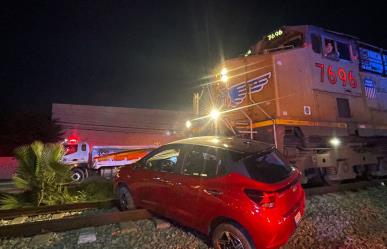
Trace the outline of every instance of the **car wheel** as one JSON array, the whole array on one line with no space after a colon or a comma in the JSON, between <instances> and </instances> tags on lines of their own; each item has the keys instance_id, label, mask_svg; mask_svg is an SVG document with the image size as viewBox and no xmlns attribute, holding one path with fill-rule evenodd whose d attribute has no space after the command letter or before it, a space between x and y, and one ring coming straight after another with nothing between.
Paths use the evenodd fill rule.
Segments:
<instances>
[{"instance_id":1,"label":"car wheel","mask_svg":"<svg viewBox=\"0 0 387 249\"><path fill-rule=\"evenodd\" d=\"M212 242L215 249L253 249L254 247L249 239L246 230L241 227L228 223L223 223L216 227L212 234Z\"/></svg>"},{"instance_id":2,"label":"car wheel","mask_svg":"<svg viewBox=\"0 0 387 249\"><path fill-rule=\"evenodd\" d=\"M119 201L119 207L121 211L130 210L135 208L133 200L131 195L128 189L124 186L120 186L118 189L117 193Z\"/></svg>"},{"instance_id":3,"label":"car wheel","mask_svg":"<svg viewBox=\"0 0 387 249\"><path fill-rule=\"evenodd\" d=\"M72 176L71 176L73 181L79 183L81 183L85 178L85 173L82 169L78 168L74 168L73 170L72 168Z\"/></svg>"}]
</instances>

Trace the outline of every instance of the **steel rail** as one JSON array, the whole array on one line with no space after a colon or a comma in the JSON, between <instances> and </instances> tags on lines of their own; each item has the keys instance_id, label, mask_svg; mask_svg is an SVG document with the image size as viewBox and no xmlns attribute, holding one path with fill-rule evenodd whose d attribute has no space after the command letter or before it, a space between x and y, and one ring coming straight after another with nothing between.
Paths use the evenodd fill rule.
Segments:
<instances>
[{"instance_id":1,"label":"steel rail","mask_svg":"<svg viewBox=\"0 0 387 249\"><path fill-rule=\"evenodd\" d=\"M70 230L78 229L86 227L90 227L106 225L120 222L125 221L135 220L148 219L152 217L151 213L144 209L136 209L122 212L116 211L117 212L106 213L94 215L74 217L65 218L52 220L40 221L28 223L0 226L0 237L14 237L31 236L33 235L51 232L62 232Z\"/></svg>"},{"instance_id":2,"label":"steel rail","mask_svg":"<svg viewBox=\"0 0 387 249\"><path fill-rule=\"evenodd\" d=\"M384 185L386 181L386 179L380 179L382 180L363 181L350 183L346 183L328 186L314 187L308 188L304 188L305 194L306 192L307 197L317 195L321 195L331 193L346 191L353 191L376 186Z\"/></svg>"},{"instance_id":3,"label":"steel rail","mask_svg":"<svg viewBox=\"0 0 387 249\"><path fill-rule=\"evenodd\" d=\"M81 210L95 208L109 208L115 206L118 200L106 200L108 201L96 202L75 203L69 204L59 205L47 206L43 206L35 208L22 208L18 209L0 210L0 219L9 219L22 216L30 216L62 212L71 211Z\"/></svg>"}]
</instances>

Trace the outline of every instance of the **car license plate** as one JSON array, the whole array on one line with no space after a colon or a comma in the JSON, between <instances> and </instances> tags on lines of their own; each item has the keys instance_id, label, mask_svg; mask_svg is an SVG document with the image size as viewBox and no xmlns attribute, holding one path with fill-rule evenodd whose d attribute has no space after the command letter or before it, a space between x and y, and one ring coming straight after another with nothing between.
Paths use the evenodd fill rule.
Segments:
<instances>
[{"instance_id":1,"label":"car license plate","mask_svg":"<svg viewBox=\"0 0 387 249\"><path fill-rule=\"evenodd\" d=\"M301 215L300 211L298 211L294 218L296 224L298 224L299 223L301 219Z\"/></svg>"}]
</instances>

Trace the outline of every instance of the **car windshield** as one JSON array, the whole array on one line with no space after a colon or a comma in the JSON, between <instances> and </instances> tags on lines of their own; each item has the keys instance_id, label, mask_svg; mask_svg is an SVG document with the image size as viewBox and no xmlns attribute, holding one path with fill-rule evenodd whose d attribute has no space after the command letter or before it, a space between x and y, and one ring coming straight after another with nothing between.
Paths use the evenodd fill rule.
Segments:
<instances>
[{"instance_id":1,"label":"car windshield","mask_svg":"<svg viewBox=\"0 0 387 249\"><path fill-rule=\"evenodd\" d=\"M73 153L77 152L77 145L75 144L71 145L65 145L64 147L65 151L65 155L73 154Z\"/></svg>"},{"instance_id":2,"label":"car windshield","mask_svg":"<svg viewBox=\"0 0 387 249\"><path fill-rule=\"evenodd\" d=\"M248 173L251 178L261 182L268 183L273 183L278 182L287 178L291 171L291 167L287 163L282 157L278 151L272 150L271 152L263 154L255 154L248 156L242 160L245 167Z\"/></svg>"}]
</instances>

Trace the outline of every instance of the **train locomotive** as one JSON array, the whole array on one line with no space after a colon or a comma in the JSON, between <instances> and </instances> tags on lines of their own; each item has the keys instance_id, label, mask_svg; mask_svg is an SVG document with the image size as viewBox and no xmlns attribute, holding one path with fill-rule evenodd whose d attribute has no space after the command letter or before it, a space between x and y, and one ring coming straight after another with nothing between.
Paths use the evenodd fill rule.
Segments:
<instances>
[{"instance_id":1,"label":"train locomotive","mask_svg":"<svg viewBox=\"0 0 387 249\"><path fill-rule=\"evenodd\" d=\"M287 158L304 172L305 181L319 178L332 185L348 179L354 179L360 176L370 178L387 176L387 51L362 41L356 37L309 25L302 26L284 26L265 36L250 48L245 55L225 60L216 67L212 80L204 88L212 107L216 108L221 114L219 121L224 128L223 133L250 138L274 144Z\"/></svg>"}]
</instances>

